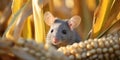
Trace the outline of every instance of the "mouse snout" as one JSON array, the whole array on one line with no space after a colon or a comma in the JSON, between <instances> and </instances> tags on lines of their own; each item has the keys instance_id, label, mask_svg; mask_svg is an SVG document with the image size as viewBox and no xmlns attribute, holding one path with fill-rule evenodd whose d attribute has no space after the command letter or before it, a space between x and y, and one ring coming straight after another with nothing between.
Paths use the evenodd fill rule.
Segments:
<instances>
[{"instance_id":1,"label":"mouse snout","mask_svg":"<svg viewBox=\"0 0 120 60\"><path fill-rule=\"evenodd\" d=\"M54 43L58 43L60 41L55 37L54 36L53 41Z\"/></svg>"}]
</instances>

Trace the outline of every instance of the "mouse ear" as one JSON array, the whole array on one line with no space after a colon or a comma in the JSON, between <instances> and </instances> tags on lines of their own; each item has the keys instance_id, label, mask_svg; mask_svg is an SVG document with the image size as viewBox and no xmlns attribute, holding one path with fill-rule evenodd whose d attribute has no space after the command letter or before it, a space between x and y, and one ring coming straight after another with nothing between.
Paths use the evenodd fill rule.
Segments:
<instances>
[{"instance_id":1,"label":"mouse ear","mask_svg":"<svg viewBox=\"0 0 120 60\"><path fill-rule=\"evenodd\" d=\"M70 19L68 22L69 27L73 30L74 28L78 27L81 21L81 18L78 16L74 16L71 18Z\"/></svg>"},{"instance_id":2,"label":"mouse ear","mask_svg":"<svg viewBox=\"0 0 120 60\"><path fill-rule=\"evenodd\" d=\"M44 15L44 19L46 24L50 26L54 23L55 19L55 18L50 12L46 12Z\"/></svg>"}]
</instances>

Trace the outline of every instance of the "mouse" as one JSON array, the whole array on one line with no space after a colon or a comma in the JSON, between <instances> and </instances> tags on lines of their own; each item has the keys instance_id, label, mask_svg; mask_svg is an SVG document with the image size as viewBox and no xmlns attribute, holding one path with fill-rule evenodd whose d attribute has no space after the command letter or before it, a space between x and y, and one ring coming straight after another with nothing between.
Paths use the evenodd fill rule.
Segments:
<instances>
[{"instance_id":1,"label":"mouse","mask_svg":"<svg viewBox=\"0 0 120 60\"><path fill-rule=\"evenodd\" d=\"M73 44L74 43L79 43L81 41L80 37L76 31L75 32L75 27L76 29L79 25L81 21L81 17L77 15L74 16L69 19L61 19L53 16L51 12L45 12L44 15L44 20L47 25L51 27L50 28L47 34L46 39L46 44L51 46L51 45L57 48L64 46Z\"/></svg>"}]
</instances>

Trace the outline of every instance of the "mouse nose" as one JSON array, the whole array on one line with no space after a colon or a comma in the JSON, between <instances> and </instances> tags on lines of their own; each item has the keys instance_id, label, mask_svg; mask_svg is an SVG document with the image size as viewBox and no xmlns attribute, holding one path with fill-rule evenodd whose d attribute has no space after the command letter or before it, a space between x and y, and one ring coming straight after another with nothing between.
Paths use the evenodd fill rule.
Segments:
<instances>
[{"instance_id":1,"label":"mouse nose","mask_svg":"<svg viewBox=\"0 0 120 60\"><path fill-rule=\"evenodd\" d=\"M53 38L53 42L56 43L58 42L58 39L57 38Z\"/></svg>"}]
</instances>

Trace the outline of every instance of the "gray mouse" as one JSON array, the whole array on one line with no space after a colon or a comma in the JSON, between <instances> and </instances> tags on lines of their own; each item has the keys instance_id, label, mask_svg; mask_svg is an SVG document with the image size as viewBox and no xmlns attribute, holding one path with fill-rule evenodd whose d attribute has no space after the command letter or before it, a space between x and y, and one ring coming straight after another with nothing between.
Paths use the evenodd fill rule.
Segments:
<instances>
[{"instance_id":1,"label":"gray mouse","mask_svg":"<svg viewBox=\"0 0 120 60\"><path fill-rule=\"evenodd\" d=\"M44 19L46 24L50 26L50 30L49 30L47 35L46 38L46 44L49 45L56 46L54 47L58 48L62 46L70 45L76 42L76 43L80 42L80 36L76 33L75 28L78 27L81 21L81 18L78 16L77 15L72 17L71 18L67 20L63 20L59 18L54 17L50 12L46 12L44 15Z\"/></svg>"}]
</instances>

